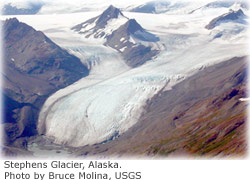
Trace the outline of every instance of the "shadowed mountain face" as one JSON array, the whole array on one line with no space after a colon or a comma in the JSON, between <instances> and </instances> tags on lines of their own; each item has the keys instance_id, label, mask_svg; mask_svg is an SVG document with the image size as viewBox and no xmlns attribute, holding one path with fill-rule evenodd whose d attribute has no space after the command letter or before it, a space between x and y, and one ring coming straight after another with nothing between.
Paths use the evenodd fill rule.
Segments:
<instances>
[{"instance_id":1,"label":"shadowed mountain face","mask_svg":"<svg viewBox=\"0 0 250 180\"><path fill-rule=\"evenodd\" d=\"M45 101L47 97L59 89L68 86L88 74L88 69L82 64L78 58L70 54L66 51L62 49L48 38L41 32L34 29L26 24L20 22L15 18L4 21L3 24L3 37L4 41L3 46L3 52L5 52L3 60L4 70L2 73L4 83L3 84L4 116L3 124L4 124L6 139L6 143L11 143L19 137L31 136L36 134L36 123L40 109Z\"/></svg>"},{"instance_id":2,"label":"shadowed mountain face","mask_svg":"<svg viewBox=\"0 0 250 180\"><path fill-rule=\"evenodd\" d=\"M246 108L248 103L240 99L246 97L247 79L247 66L246 57L236 57L227 61L207 68L181 82L173 87L172 90L163 91L148 101L147 106L145 106L145 110L137 124L115 140L102 144L84 147L75 154L82 156L90 155L110 156L119 154L120 157L128 155L157 156L178 156L182 155L203 156L216 156L225 157L229 155L234 156L244 155L247 149L246 138Z\"/></svg>"},{"instance_id":3,"label":"shadowed mountain face","mask_svg":"<svg viewBox=\"0 0 250 180\"><path fill-rule=\"evenodd\" d=\"M228 13L222 15L218 17L213 19L209 24L204 27L207 29L211 29L216 28L214 27L221 25L219 24L228 22L233 21L244 24L246 23L245 20L246 16L242 10L240 9L237 11L231 11Z\"/></svg>"},{"instance_id":4,"label":"shadowed mountain face","mask_svg":"<svg viewBox=\"0 0 250 180\"><path fill-rule=\"evenodd\" d=\"M105 41L104 45L109 46L115 49L122 54L127 64L132 67L135 67L140 65L151 59L158 54L158 50L152 50L151 46L143 44L143 42L150 43L155 43L159 41L159 38L153 34L142 28L140 24L139 25L135 19L130 19L124 16L120 10L116 8L111 5L100 15L85 22L75 26L71 29L83 35L87 38L91 37L104 39Z\"/></svg>"}]
</instances>

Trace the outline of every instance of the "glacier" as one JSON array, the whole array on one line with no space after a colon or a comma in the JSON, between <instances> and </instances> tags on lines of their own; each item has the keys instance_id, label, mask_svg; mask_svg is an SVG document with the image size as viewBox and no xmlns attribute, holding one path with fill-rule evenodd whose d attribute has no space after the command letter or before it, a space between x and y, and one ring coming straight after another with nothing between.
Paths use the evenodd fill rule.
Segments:
<instances>
[{"instance_id":1,"label":"glacier","mask_svg":"<svg viewBox=\"0 0 250 180\"><path fill-rule=\"evenodd\" d=\"M118 52L112 48L101 45L103 40L87 39L69 29L74 25L80 23L89 18L99 14L101 12L91 12L68 14L58 16L50 15L28 16L18 16L20 20L29 24L42 31L59 45L80 58L84 64L86 64L91 71L89 76L80 80L72 85L58 91L48 98L43 107L40 113L38 123L38 131L48 137L53 138L55 143L78 147L104 142L122 134L138 122L148 100L160 92L168 90L181 81L206 67L229 59L236 56L243 56L248 54L246 38L247 34L245 30L240 31L238 34L230 36L225 34L224 38L219 38L213 39L214 35L219 32L223 32L224 27L221 26L211 31L204 28L207 23L216 16L222 13L218 11L204 10L189 15L163 14L145 14L128 12L124 12L125 16L134 18L146 29L155 34L160 38L161 48L161 52L158 56L139 67L132 69L127 66ZM235 24L230 24L223 25L229 27L235 28ZM245 25L237 25L238 28L245 28Z\"/></svg>"}]
</instances>

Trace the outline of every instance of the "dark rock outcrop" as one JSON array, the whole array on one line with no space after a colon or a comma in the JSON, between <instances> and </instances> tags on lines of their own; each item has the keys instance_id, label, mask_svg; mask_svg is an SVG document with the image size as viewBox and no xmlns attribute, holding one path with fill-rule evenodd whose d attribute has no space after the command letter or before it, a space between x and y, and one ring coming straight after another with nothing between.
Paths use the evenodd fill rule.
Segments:
<instances>
[{"instance_id":1,"label":"dark rock outcrop","mask_svg":"<svg viewBox=\"0 0 250 180\"><path fill-rule=\"evenodd\" d=\"M4 55L2 64L4 66L2 74L3 80L3 85L2 89L3 93L4 109L3 116L3 123L5 135L5 144L12 144L17 138L35 135L37 133L36 126L38 116L40 109L47 98L50 95L59 89L68 86L88 74L88 69L81 63L79 59L61 48L53 42L41 32L36 30L24 23L19 22L16 18L8 19L3 23L3 49Z\"/></svg>"}]
</instances>

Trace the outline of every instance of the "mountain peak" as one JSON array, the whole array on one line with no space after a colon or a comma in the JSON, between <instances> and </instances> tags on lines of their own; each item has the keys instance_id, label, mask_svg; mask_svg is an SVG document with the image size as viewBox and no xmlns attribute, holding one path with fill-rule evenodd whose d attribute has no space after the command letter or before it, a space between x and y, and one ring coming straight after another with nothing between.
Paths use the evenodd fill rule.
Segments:
<instances>
[{"instance_id":1,"label":"mountain peak","mask_svg":"<svg viewBox=\"0 0 250 180\"><path fill-rule=\"evenodd\" d=\"M92 35L95 37L93 38L101 38L111 34L112 32L112 30L110 30L110 27L114 29L116 29L118 28L125 23L128 19L128 18L124 16L122 12L117 8L111 5L102 13L102 14L96 17L90 19L82 23L77 25L72 28L73 30L78 31L83 34L86 34L85 37L88 37ZM106 27L109 26L108 30L107 31Z\"/></svg>"},{"instance_id":2,"label":"mountain peak","mask_svg":"<svg viewBox=\"0 0 250 180\"><path fill-rule=\"evenodd\" d=\"M225 15L229 18L228 19L234 20L237 19L242 16L243 18L245 16L244 11L243 13L242 9L240 9L236 11L235 11L231 9L230 8L230 12Z\"/></svg>"},{"instance_id":3,"label":"mountain peak","mask_svg":"<svg viewBox=\"0 0 250 180\"><path fill-rule=\"evenodd\" d=\"M107 21L109 21L111 19L116 19L120 16L118 15L124 16L122 12L121 13L120 9L117 8L112 5L110 5L99 17L97 21L97 24L101 24L105 23L106 26Z\"/></svg>"},{"instance_id":4,"label":"mountain peak","mask_svg":"<svg viewBox=\"0 0 250 180\"><path fill-rule=\"evenodd\" d=\"M5 23L6 22L19 22L17 18L15 16L14 18L10 18L6 19Z\"/></svg>"},{"instance_id":5,"label":"mountain peak","mask_svg":"<svg viewBox=\"0 0 250 180\"><path fill-rule=\"evenodd\" d=\"M111 5L104 11L109 11L120 10L117 8L112 5Z\"/></svg>"},{"instance_id":6,"label":"mountain peak","mask_svg":"<svg viewBox=\"0 0 250 180\"><path fill-rule=\"evenodd\" d=\"M5 24L15 24L19 23L18 19L14 17L15 18L12 18L6 19Z\"/></svg>"},{"instance_id":7,"label":"mountain peak","mask_svg":"<svg viewBox=\"0 0 250 180\"><path fill-rule=\"evenodd\" d=\"M16 36L11 37L13 42L11 42L9 43L14 43L14 41L15 41L19 38L21 38L25 36L29 31L35 31L32 27L26 24L21 22L16 18L9 18L5 20L3 24L4 27L3 30L4 39L6 39L8 35L9 37L9 32L13 31L11 30L15 30L17 31L18 29L19 33L17 34L14 35Z\"/></svg>"},{"instance_id":8,"label":"mountain peak","mask_svg":"<svg viewBox=\"0 0 250 180\"><path fill-rule=\"evenodd\" d=\"M245 16L244 11L243 13L242 9L237 10L239 11L234 11L235 14L239 16Z\"/></svg>"}]
</instances>

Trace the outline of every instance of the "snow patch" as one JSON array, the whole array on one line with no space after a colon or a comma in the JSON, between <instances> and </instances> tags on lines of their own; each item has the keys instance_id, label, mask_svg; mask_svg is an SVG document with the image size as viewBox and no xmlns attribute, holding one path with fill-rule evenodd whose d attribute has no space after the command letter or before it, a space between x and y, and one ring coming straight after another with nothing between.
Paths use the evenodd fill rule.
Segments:
<instances>
[{"instance_id":1,"label":"snow patch","mask_svg":"<svg viewBox=\"0 0 250 180\"><path fill-rule=\"evenodd\" d=\"M250 98L240 98L239 101L245 102L246 101L250 101Z\"/></svg>"},{"instance_id":2,"label":"snow patch","mask_svg":"<svg viewBox=\"0 0 250 180\"><path fill-rule=\"evenodd\" d=\"M127 47L128 46L125 46L119 50L122 52L123 52Z\"/></svg>"},{"instance_id":3,"label":"snow patch","mask_svg":"<svg viewBox=\"0 0 250 180\"><path fill-rule=\"evenodd\" d=\"M136 42L132 36L130 36L129 41L134 44L136 44Z\"/></svg>"}]
</instances>

